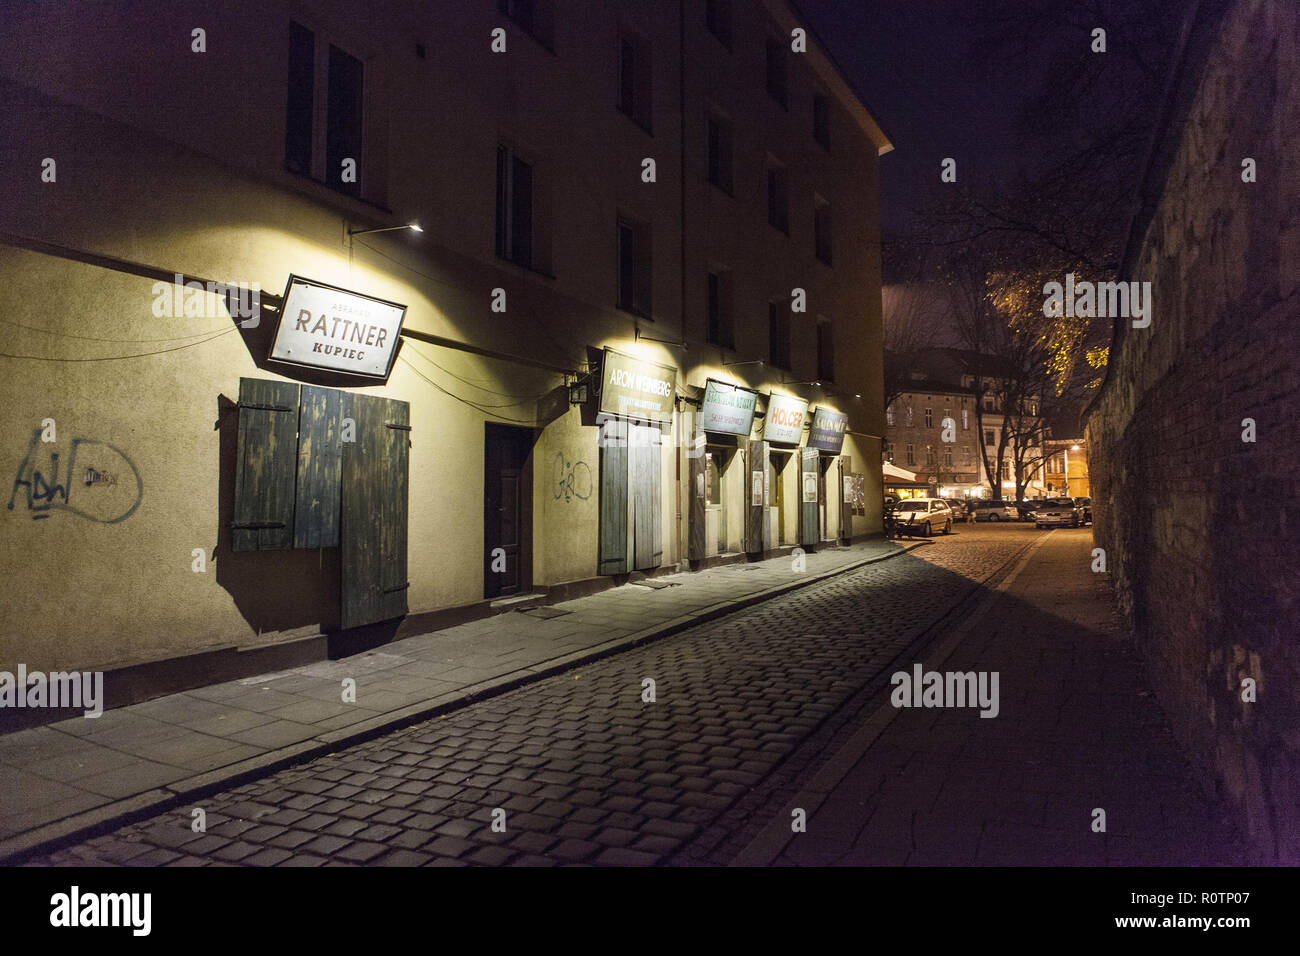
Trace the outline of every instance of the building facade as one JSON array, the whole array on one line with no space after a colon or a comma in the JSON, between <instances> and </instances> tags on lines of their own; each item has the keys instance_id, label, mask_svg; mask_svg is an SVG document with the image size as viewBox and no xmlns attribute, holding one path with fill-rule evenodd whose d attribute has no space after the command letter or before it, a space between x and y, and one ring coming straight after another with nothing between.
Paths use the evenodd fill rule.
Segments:
<instances>
[{"instance_id":1,"label":"building facade","mask_svg":"<svg viewBox=\"0 0 1300 956\"><path fill-rule=\"evenodd\" d=\"M338 2L204 4L181 0L164 11L108 2L9 9L0 51L1 174L12 199L0 211L0 272L7 340L0 391L7 427L0 463L13 478L0 561L7 593L0 616L0 668L136 670L133 696L324 656L338 633L398 636L518 595L578 593L646 573L880 533L881 349L878 156L891 147L875 121L786 3L473 1L364 7Z\"/></svg>"}]
</instances>

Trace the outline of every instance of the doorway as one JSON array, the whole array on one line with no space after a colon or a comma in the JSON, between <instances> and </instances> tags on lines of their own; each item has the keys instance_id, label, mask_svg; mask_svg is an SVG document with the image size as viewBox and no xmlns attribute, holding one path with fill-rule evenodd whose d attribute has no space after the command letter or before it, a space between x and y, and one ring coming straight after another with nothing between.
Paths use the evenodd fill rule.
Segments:
<instances>
[{"instance_id":1,"label":"doorway","mask_svg":"<svg viewBox=\"0 0 1300 956\"><path fill-rule=\"evenodd\" d=\"M486 422L485 430L484 523L484 598L496 598L521 593L531 586L531 451L534 435L531 429Z\"/></svg>"}]
</instances>

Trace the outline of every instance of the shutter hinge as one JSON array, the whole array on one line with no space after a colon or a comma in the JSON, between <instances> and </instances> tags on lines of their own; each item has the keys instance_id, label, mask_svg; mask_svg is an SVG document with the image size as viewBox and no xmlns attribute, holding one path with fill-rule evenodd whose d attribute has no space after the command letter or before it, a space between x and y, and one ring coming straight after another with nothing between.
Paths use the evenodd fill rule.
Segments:
<instances>
[{"instance_id":1,"label":"shutter hinge","mask_svg":"<svg viewBox=\"0 0 1300 956\"><path fill-rule=\"evenodd\" d=\"M230 527L234 530L251 530L274 529L282 529L286 527L286 522L270 521L272 522L250 522L246 523L232 522Z\"/></svg>"},{"instance_id":2,"label":"shutter hinge","mask_svg":"<svg viewBox=\"0 0 1300 956\"><path fill-rule=\"evenodd\" d=\"M385 426L390 429L408 431L412 430L410 425L406 425L390 422L385 422Z\"/></svg>"},{"instance_id":3,"label":"shutter hinge","mask_svg":"<svg viewBox=\"0 0 1300 956\"><path fill-rule=\"evenodd\" d=\"M261 410L280 411L294 411L296 408L289 406L264 404L256 403L247 403L241 402L236 404L241 408L248 408Z\"/></svg>"},{"instance_id":4,"label":"shutter hinge","mask_svg":"<svg viewBox=\"0 0 1300 956\"><path fill-rule=\"evenodd\" d=\"M404 590L409 588L409 581L403 584L390 588L384 589L383 594L392 593Z\"/></svg>"}]
</instances>

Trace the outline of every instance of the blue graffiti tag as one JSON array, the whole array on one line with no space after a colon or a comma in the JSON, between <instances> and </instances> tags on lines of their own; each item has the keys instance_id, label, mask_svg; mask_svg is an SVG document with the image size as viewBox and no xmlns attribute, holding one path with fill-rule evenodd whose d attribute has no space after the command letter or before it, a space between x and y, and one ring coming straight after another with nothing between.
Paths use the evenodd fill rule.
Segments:
<instances>
[{"instance_id":1,"label":"blue graffiti tag","mask_svg":"<svg viewBox=\"0 0 1300 956\"><path fill-rule=\"evenodd\" d=\"M37 466L41 443L41 429L37 428L33 432L27 453L20 465L14 481L8 509L13 511L20 487L26 489L26 504L33 520L47 519L54 510L66 511L91 521L102 523L116 523L126 520L137 510L143 499L143 486L138 469L124 452L111 444L94 439L80 438L73 439L67 459L66 471L61 474L59 453L51 451L49 455L48 477ZM120 513L96 514L73 505L71 501L77 457L82 450L94 450L95 447L115 454L125 463L134 478L136 489L134 500ZM113 479L107 482L97 480L86 482L87 487L98 484L113 485L117 482ZM99 478L104 478L97 469L87 469Z\"/></svg>"}]
</instances>

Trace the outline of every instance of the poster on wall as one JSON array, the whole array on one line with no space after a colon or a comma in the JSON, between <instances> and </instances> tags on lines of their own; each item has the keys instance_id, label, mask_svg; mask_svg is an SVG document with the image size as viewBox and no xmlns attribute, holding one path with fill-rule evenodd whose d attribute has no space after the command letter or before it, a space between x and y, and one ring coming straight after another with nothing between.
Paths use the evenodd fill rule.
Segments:
<instances>
[{"instance_id":1,"label":"poster on wall","mask_svg":"<svg viewBox=\"0 0 1300 956\"><path fill-rule=\"evenodd\" d=\"M765 473L761 472L752 472L752 483L751 502L752 506L762 506L764 503L764 481Z\"/></svg>"},{"instance_id":2,"label":"poster on wall","mask_svg":"<svg viewBox=\"0 0 1300 956\"><path fill-rule=\"evenodd\" d=\"M764 421L764 440L783 444L796 445L800 442L807 408L806 400L793 396L773 392L768 398L766 415Z\"/></svg>"},{"instance_id":3,"label":"poster on wall","mask_svg":"<svg viewBox=\"0 0 1300 956\"><path fill-rule=\"evenodd\" d=\"M816 503L818 500L818 474L814 472L803 472L802 497L803 503Z\"/></svg>"},{"instance_id":4,"label":"poster on wall","mask_svg":"<svg viewBox=\"0 0 1300 956\"><path fill-rule=\"evenodd\" d=\"M269 356L273 361L386 380L395 358L406 306L290 274Z\"/></svg>"},{"instance_id":5,"label":"poster on wall","mask_svg":"<svg viewBox=\"0 0 1300 956\"><path fill-rule=\"evenodd\" d=\"M697 427L702 430L745 437L751 432L758 393L753 390L708 378L702 404L697 417Z\"/></svg>"}]
</instances>

